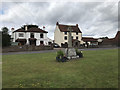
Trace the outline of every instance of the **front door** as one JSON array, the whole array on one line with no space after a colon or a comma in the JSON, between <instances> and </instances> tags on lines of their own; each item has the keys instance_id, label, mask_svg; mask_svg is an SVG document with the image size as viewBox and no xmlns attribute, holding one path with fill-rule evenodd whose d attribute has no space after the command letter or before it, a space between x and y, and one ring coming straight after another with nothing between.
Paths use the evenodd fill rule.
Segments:
<instances>
[{"instance_id":1,"label":"front door","mask_svg":"<svg viewBox=\"0 0 120 90\"><path fill-rule=\"evenodd\" d=\"M36 45L36 40L30 40L30 45Z\"/></svg>"}]
</instances>

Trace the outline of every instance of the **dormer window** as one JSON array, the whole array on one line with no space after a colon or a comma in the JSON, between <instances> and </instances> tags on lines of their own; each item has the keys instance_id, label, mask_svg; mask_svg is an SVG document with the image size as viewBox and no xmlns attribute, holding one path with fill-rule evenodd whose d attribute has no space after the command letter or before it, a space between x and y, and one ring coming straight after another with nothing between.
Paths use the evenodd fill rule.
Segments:
<instances>
[{"instance_id":1,"label":"dormer window","mask_svg":"<svg viewBox=\"0 0 120 90\"><path fill-rule=\"evenodd\" d=\"M67 35L67 32L64 32L65 35Z\"/></svg>"},{"instance_id":2,"label":"dormer window","mask_svg":"<svg viewBox=\"0 0 120 90\"><path fill-rule=\"evenodd\" d=\"M19 33L19 37L24 37L24 34L23 33Z\"/></svg>"}]
</instances>

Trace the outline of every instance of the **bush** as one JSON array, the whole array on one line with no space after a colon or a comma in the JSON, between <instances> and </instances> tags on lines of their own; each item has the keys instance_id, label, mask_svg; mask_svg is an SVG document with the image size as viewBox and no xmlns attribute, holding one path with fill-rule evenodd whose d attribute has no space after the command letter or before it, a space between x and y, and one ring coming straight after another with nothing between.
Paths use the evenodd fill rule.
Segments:
<instances>
[{"instance_id":1,"label":"bush","mask_svg":"<svg viewBox=\"0 0 120 90\"><path fill-rule=\"evenodd\" d=\"M79 57L83 57L83 56L82 52L77 49L76 48L76 53Z\"/></svg>"},{"instance_id":2,"label":"bush","mask_svg":"<svg viewBox=\"0 0 120 90\"><path fill-rule=\"evenodd\" d=\"M57 57L63 57L64 55L63 51L59 50L58 52L57 50Z\"/></svg>"},{"instance_id":3,"label":"bush","mask_svg":"<svg viewBox=\"0 0 120 90\"><path fill-rule=\"evenodd\" d=\"M66 62L68 59L66 56L65 57L63 51L59 50L58 52L57 50L57 55L56 60L59 62Z\"/></svg>"},{"instance_id":4,"label":"bush","mask_svg":"<svg viewBox=\"0 0 120 90\"><path fill-rule=\"evenodd\" d=\"M81 54L81 52L80 50L79 52L77 48L75 49L76 51L77 56L80 52Z\"/></svg>"}]
</instances>

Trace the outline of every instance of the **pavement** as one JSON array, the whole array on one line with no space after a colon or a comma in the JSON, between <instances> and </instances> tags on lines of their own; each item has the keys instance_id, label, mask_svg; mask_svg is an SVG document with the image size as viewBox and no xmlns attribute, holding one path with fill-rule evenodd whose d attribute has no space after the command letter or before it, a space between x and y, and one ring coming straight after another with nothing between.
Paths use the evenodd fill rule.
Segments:
<instances>
[{"instance_id":1,"label":"pavement","mask_svg":"<svg viewBox=\"0 0 120 90\"><path fill-rule=\"evenodd\" d=\"M45 53L52 52L56 52L58 50L43 50L39 51L28 51L18 52L14 52L2 53L2 55L9 55L22 54L27 54L40 53Z\"/></svg>"},{"instance_id":2,"label":"pavement","mask_svg":"<svg viewBox=\"0 0 120 90\"><path fill-rule=\"evenodd\" d=\"M29 51L17 52L13 52L3 53L1 54L0 52L0 55L10 55L23 54L27 54L40 53L44 53L55 52L60 49L64 49L62 48L56 48L53 50L48 50L34 51ZM84 51L91 50L100 50L113 49L117 49L117 47L113 47L111 48L89 48L79 49L80 50L84 50L82 51L86 50Z\"/></svg>"}]
</instances>

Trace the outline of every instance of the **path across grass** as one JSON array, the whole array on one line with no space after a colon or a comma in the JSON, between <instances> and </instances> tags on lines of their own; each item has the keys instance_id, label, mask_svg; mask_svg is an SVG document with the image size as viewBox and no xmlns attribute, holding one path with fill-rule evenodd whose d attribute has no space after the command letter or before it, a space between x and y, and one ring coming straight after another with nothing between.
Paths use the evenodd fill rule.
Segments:
<instances>
[{"instance_id":1,"label":"path across grass","mask_svg":"<svg viewBox=\"0 0 120 90\"><path fill-rule=\"evenodd\" d=\"M103 50L87 51L83 51L84 57L85 58L74 60L72 60L68 62L62 63L56 62L55 58L56 56L56 52L46 53L27 54L15 55L3 55L3 60L2 67L3 73L2 71L3 77L3 88L28 88L36 88L34 87L41 88L117 88L118 86L118 50L116 49L113 49L109 50Z\"/></svg>"}]
</instances>

